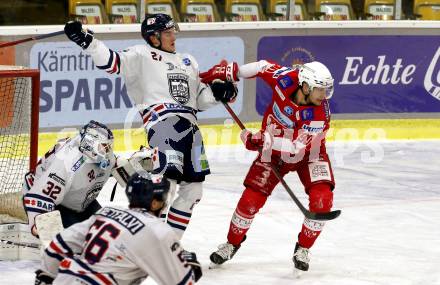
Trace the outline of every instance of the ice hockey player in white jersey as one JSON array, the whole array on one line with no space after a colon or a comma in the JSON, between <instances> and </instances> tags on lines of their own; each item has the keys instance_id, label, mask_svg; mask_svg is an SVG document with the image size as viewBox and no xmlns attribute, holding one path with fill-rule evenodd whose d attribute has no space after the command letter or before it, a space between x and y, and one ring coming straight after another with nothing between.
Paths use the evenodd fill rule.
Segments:
<instances>
[{"instance_id":1,"label":"ice hockey player in white jersey","mask_svg":"<svg viewBox=\"0 0 440 285\"><path fill-rule=\"evenodd\" d=\"M83 30L80 22L68 22L65 26L65 32L68 38L83 48L85 53L90 54L97 67L110 73L119 74L123 77L129 97L133 100L142 118L150 147L158 147L161 164L161 169L171 181L173 190L179 184L178 194L173 201L167 214L167 221L181 238L190 220L194 206L202 198L202 183L210 172L209 166L206 157L201 134L197 125L197 112L203 111L221 102L233 102L237 95L237 89L233 83L216 81L209 84L201 83L197 61L190 55L177 53L175 46L177 25L170 16L163 14L147 15L141 26L142 36L148 44L137 45L118 52L108 49L105 44L94 37L92 32L88 30Z\"/></svg>"},{"instance_id":2,"label":"ice hockey player in white jersey","mask_svg":"<svg viewBox=\"0 0 440 285\"><path fill-rule=\"evenodd\" d=\"M95 121L91 121L81 129L79 136L59 140L54 147L50 150L40 159L34 172L30 172L25 176L23 201L25 210L28 216L29 224L32 233L37 236L37 230L35 224L35 216L55 210L60 210L63 226L66 227L87 219L101 207L96 199L103 186L108 179L115 164L115 156L113 152L113 133L104 125Z\"/></svg>"},{"instance_id":3,"label":"ice hockey player in white jersey","mask_svg":"<svg viewBox=\"0 0 440 285\"><path fill-rule=\"evenodd\" d=\"M140 171L153 169L153 165L148 164L154 156L152 150L145 148L133 153L128 159L121 157L116 157L113 152L113 133L104 125L95 121L91 121L81 129L79 136L61 139L38 162L36 169L26 174L23 186L23 199L24 207L28 217L31 232L37 237L35 222L36 216L56 210L60 211L63 226L67 227L73 224L87 219L101 207L96 199L111 173L124 188L128 176Z\"/></svg>"},{"instance_id":4,"label":"ice hockey player in white jersey","mask_svg":"<svg viewBox=\"0 0 440 285\"><path fill-rule=\"evenodd\" d=\"M42 285L46 284L67 285L116 285L140 284L148 275L159 284L194 284L202 275L201 267L194 253L186 254L180 245L177 237L172 228L157 217L163 209L169 192L170 182L164 177L156 175L145 174L134 174L127 183L126 192L129 203L129 210L117 207L104 207L86 221L74 225L64 230L55 237L44 251L41 268L37 270L35 284Z\"/></svg>"}]
</instances>

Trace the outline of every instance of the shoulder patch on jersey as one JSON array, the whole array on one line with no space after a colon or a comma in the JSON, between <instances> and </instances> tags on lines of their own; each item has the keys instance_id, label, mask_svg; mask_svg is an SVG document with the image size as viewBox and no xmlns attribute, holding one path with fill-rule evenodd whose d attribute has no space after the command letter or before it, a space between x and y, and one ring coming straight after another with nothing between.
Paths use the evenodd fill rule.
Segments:
<instances>
[{"instance_id":1,"label":"shoulder patch on jersey","mask_svg":"<svg viewBox=\"0 0 440 285\"><path fill-rule=\"evenodd\" d=\"M74 162L76 163L72 166L71 170L74 172L80 168L81 166L85 161L85 157L83 156L81 156L77 162Z\"/></svg>"},{"instance_id":2,"label":"shoulder patch on jersey","mask_svg":"<svg viewBox=\"0 0 440 285\"><path fill-rule=\"evenodd\" d=\"M185 105L189 100L189 89L188 76L184 74L178 73L170 73L166 75L168 76L169 90L170 94L173 98L175 100L179 103L183 105Z\"/></svg>"},{"instance_id":3,"label":"shoulder patch on jersey","mask_svg":"<svg viewBox=\"0 0 440 285\"><path fill-rule=\"evenodd\" d=\"M63 186L65 186L65 180L60 177L55 173L51 173L47 176Z\"/></svg>"},{"instance_id":4,"label":"shoulder patch on jersey","mask_svg":"<svg viewBox=\"0 0 440 285\"><path fill-rule=\"evenodd\" d=\"M190 59L186 57L187 58L185 58L182 60L183 64L187 66L191 65L191 60Z\"/></svg>"},{"instance_id":5,"label":"shoulder patch on jersey","mask_svg":"<svg viewBox=\"0 0 440 285\"><path fill-rule=\"evenodd\" d=\"M286 89L294 84L294 83L291 77L286 75L276 80L282 89Z\"/></svg>"},{"instance_id":6,"label":"shoulder patch on jersey","mask_svg":"<svg viewBox=\"0 0 440 285\"><path fill-rule=\"evenodd\" d=\"M300 112L301 119L304 121L312 120L314 116L314 112L313 108L309 108L305 109L301 111Z\"/></svg>"},{"instance_id":7,"label":"shoulder patch on jersey","mask_svg":"<svg viewBox=\"0 0 440 285\"><path fill-rule=\"evenodd\" d=\"M294 112L292 107L288 106L284 107L284 112L288 115L290 116L293 115L293 111Z\"/></svg>"}]
</instances>

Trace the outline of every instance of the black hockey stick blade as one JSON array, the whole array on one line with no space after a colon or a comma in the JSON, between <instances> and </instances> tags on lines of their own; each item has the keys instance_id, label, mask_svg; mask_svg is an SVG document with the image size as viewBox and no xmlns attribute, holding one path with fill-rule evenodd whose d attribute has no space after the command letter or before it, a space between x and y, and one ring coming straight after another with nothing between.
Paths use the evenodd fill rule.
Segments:
<instances>
[{"instance_id":1,"label":"black hockey stick blade","mask_svg":"<svg viewBox=\"0 0 440 285\"><path fill-rule=\"evenodd\" d=\"M326 213L316 213L308 211L305 213L304 214L307 218L315 220L331 220L335 219L341 214L341 210L336 210Z\"/></svg>"}]
</instances>

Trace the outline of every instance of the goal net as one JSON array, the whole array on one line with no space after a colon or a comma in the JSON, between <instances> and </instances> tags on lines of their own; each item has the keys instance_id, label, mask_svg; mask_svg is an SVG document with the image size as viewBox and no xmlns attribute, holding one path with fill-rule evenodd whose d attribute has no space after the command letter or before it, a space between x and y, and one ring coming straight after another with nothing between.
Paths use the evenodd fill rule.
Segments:
<instances>
[{"instance_id":1,"label":"goal net","mask_svg":"<svg viewBox=\"0 0 440 285\"><path fill-rule=\"evenodd\" d=\"M27 218L22 205L22 185L25 173L34 168L37 160L38 128L39 96L40 82L39 71L15 66L0 66L0 224L18 222L27 223Z\"/></svg>"}]
</instances>

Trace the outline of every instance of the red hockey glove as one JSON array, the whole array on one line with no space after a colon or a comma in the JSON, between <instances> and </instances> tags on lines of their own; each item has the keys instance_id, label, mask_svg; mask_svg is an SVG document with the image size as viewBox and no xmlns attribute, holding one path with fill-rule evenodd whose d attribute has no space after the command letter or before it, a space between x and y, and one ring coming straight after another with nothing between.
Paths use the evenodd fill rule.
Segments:
<instances>
[{"instance_id":1,"label":"red hockey glove","mask_svg":"<svg viewBox=\"0 0 440 285\"><path fill-rule=\"evenodd\" d=\"M199 74L200 78L203 83L211 84L214 80L218 79L222 81L236 82L239 81L238 74L238 65L236 62L232 62L228 64L226 60L222 60L219 64L215 65L207 71Z\"/></svg>"},{"instance_id":2,"label":"red hockey glove","mask_svg":"<svg viewBox=\"0 0 440 285\"><path fill-rule=\"evenodd\" d=\"M248 129L247 131L246 129L241 132L240 137L244 144L246 148L247 149L253 151L257 151L263 148L264 145L264 148L267 140L265 134L261 131L254 134L252 134ZM269 138L269 142L271 141Z\"/></svg>"}]
</instances>

